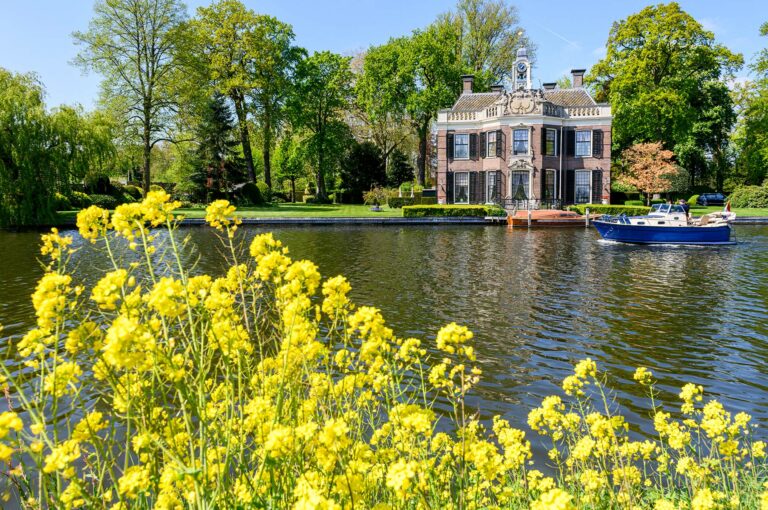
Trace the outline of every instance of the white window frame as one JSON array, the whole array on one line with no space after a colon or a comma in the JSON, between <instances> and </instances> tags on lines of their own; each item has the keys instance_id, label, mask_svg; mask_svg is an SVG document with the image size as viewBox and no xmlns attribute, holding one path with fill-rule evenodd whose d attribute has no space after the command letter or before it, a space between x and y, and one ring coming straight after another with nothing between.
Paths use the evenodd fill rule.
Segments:
<instances>
[{"instance_id":1,"label":"white window frame","mask_svg":"<svg viewBox=\"0 0 768 510\"><path fill-rule=\"evenodd\" d=\"M546 156L554 157L558 156L558 140L559 134L557 129L553 128L545 128L546 133L554 132L553 151L552 155L546 152L546 134L545 135L545 145L542 149L543 155Z\"/></svg>"},{"instance_id":2,"label":"white window frame","mask_svg":"<svg viewBox=\"0 0 768 510\"><path fill-rule=\"evenodd\" d=\"M592 194L592 178L593 174L592 170L586 169L576 169L574 175L574 204L591 204L593 199ZM579 202L577 199L577 195L578 179L579 173L587 173L588 177L588 198L586 202Z\"/></svg>"},{"instance_id":3,"label":"white window frame","mask_svg":"<svg viewBox=\"0 0 768 510\"><path fill-rule=\"evenodd\" d=\"M454 201L454 204L469 204L470 200L470 191L469 172L454 172L454 193L453 197ZM457 199L458 194L457 191L459 184L459 176L466 176L466 187L467 191L466 196L466 201L459 202Z\"/></svg>"},{"instance_id":4,"label":"white window frame","mask_svg":"<svg viewBox=\"0 0 768 510\"><path fill-rule=\"evenodd\" d=\"M514 128L512 131L512 156L519 156L530 155L530 149L531 133L530 128L526 127L527 128ZM526 151L523 153L516 153L516 143L517 141L515 135L518 132L526 132Z\"/></svg>"},{"instance_id":5,"label":"white window frame","mask_svg":"<svg viewBox=\"0 0 768 510\"><path fill-rule=\"evenodd\" d=\"M574 137L574 157L584 158L592 156L593 148L593 135L592 130L576 130ZM589 136L589 148L586 154L579 154L579 143L578 137L579 133L587 133ZM582 145L586 141L581 141Z\"/></svg>"},{"instance_id":6,"label":"white window frame","mask_svg":"<svg viewBox=\"0 0 768 510\"><path fill-rule=\"evenodd\" d=\"M490 198L493 190L491 184L491 178L496 181L498 176L496 171L488 171L486 174L486 183L485 188L486 186L485 195L486 203L490 204L491 203L495 203L490 200ZM499 183L495 182L494 181L493 188L496 188ZM497 199L500 197L496 197Z\"/></svg>"},{"instance_id":7,"label":"white window frame","mask_svg":"<svg viewBox=\"0 0 768 510\"><path fill-rule=\"evenodd\" d=\"M490 131L486 133L486 158L496 157L496 148L498 143L497 136L497 131ZM493 149L491 152L491 136L493 136Z\"/></svg>"},{"instance_id":8,"label":"white window frame","mask_svg":"<svg viewBox=\"0 0 768 510\"><path fill-rule=\"evenodd\" d=\"M470 135L467 133L455 133L454 136L454 160L470 160ZM461 145L462 146L466 146L466 156L464 157L458 156L457 147ZM466 144L458 144L459 137L466 138Z\"/></svg>"}]
</instances>

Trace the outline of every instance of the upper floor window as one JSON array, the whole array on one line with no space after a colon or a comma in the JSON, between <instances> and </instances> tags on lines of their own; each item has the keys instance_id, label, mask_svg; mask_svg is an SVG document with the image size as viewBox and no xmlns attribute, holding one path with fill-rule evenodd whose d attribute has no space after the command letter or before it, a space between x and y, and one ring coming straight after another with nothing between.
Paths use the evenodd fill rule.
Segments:
<instances>
[{"instance_id":1,"label":"upper floor window","mask_svg":"<svg viewBox=\"0 0 768 510\"><path fill-rule=\"evenodd\" d=\"M454 134L454 159L469 159L469 134Z\"/></svg>"},{"instance_id":2,"label":"upper floor window","mask_svg":"<svg viewBox=\"0 0 768 510\"><path fill-rule=\"evenodd\" d=\"M497 152L497 131L492 131L487 133L486 138L487 142L487 148L486 153L488 157L495 157Z\"/></svg>"},{"instance_id":3,"label":"upper floor window","mask_svg":"<svg viewBox=\"0 0 768 510\"><path fill-rule=\"evenodd\" d=\"M592 155L592 130L585 130L583 131L576 131L575 136L575 157L588 157Z\"/></svg>"},{"instance_id":4,"label":"upper floor window","mask_svg":"<svg viewBox=\"0 0 768 510\"><path fill-rule=\"evenodd\" d=\"M529 152L528 148L529 146L529 129L515 129L513 132L513 155L527 155Z\"/></svg>"},{"instance_id":5,"label":"upper floor window","mask_svg":"<svg viewBox=\"0 0 768 510\"><path fill-rule=\"evenodd\" d=\"M545 138L544 155L551 156L556 156L557 154L556 141L557 143L557 130L547 128L545 131Z\"/></svg>"}]
</instances>

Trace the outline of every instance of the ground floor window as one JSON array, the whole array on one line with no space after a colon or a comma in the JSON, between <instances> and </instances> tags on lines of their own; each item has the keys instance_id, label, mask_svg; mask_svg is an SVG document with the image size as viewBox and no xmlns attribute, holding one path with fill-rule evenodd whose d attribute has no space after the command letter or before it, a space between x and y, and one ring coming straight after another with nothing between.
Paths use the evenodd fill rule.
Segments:
<instances>
[{"instance_id":1,"label":"ground floor window","mask_svg":"<svg viewBox=\"0 0 768 510\"><path fill-rule=\"evenodd\" d=\"M486 176L486 202L491 203L498 202L499 199L498 192L497 172L488 172Z\"/></svg>"},{"instance_id":2,"label":"ground floor window","mask_svg":"<svg viewBox=\"0 0 768 510\"><path fill-rule=\"evenodd\" d=\"M591 171L587 170L577 170L575 173L575 195L574 200L576 204L590 203L591 187Z\"/></svg>"},{"instance_id":3,"label":"ground floor window","mask_svg":"<svg viewBox=\"0 0 768 510\"><path fill-rule=\"evenodd\" d=\"M458 204L469 204L469 172L459 172L455 173L454 188L454 202Z\"/></svg>"},{"instance_id":4,"label":"ground floor window","mask_svg":"<svg viewBox=\"0 0 768 510\"><path fill-rule=\"evenodd\" d=\"M529 171L515 171L510 173L511 191L511 197L515 200L527 200L530 195L529 182Z\"/></svg>"},{"instance_id":5,"label":"ground floor window","mask_svg":"<svg viewBox=\"0 0 768 510\"><path fill-rule=\"evenodd\" d=\"M555 170L551 169L545 170L543 175L544 181L542 188L543 188L543 200L551 200L555 199L556 195L556 174Z\"/></svg>"}]
</instances>

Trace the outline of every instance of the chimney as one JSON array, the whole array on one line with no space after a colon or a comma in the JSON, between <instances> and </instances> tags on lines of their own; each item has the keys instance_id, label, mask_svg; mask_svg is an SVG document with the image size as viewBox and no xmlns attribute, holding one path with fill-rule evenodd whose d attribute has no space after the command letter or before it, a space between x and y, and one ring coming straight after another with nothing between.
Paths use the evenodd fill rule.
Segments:
<instances>
[{"instance_id":1,"label":"chimney","mask_svg":"<svg viewBox=\"0 0 768 510\"><path fill-rule=\"evenodd\" d=\"M586 69L571 69L572 77L572 87L579 88L583 87L583 79Z\"/></svg>"},{"instance_id":2,"label":"chimney","mask_svg":"<svg viewBox=\"0 0 768 510\"><path fill-rule=\"evenodd\" d=\"M543 83L543 86L544 90L554 90L557 84L555 83L557 82L546 82L548 83Z\"/></svg>"},{"instance_id":3,"label":"chimney","mask_svg":"<svg viewBox=\"0 0 768 510\"><path fill-rule=\"evenodd\" d=\"M504 90L504 85L501 84L491 85L491 92L498 93L502 93Z\"/></svg>"},{"instance_id":4,"label":"chimney","mask_svg":"<svg viewBox=\"0 0 768 510\"><path fill-rule=\"evenodd\" d=\"M463 87L462 94L472 94L473 90L474 75L463 75L462 78Z\"/></svg>"}]
</instances>

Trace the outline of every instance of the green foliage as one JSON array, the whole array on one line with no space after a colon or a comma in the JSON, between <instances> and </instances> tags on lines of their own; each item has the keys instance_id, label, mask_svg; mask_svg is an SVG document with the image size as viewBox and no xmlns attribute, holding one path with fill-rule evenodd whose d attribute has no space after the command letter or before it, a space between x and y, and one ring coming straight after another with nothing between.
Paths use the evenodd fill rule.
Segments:
<instances>
[{"instance_id":1,"label":"green foliage","mask_svg":"<svg viewBox=\"0 0 768 510\"><path fill-rule=\"evenodd\" d=\"M247 182L236 191L236 197L239 204L249 206L259 206L265 204L265 200L258 185L252 182Z\"/></svg>"},{"instance_id":2,"label":"green foliage","mask_svg":"<svg viewBox=\"0 0 768 510\"><path fill-rule=\"evenodd\" d=\"M625 214L629 216L636 216L648 214L650 207L631 206L594 204L580 204L578 205L572 205L568 207L568 210L584 215L588 207L590 211L590 215L604 214L615 215Z\"/></svg>"},{"instance_id":3,"label":"green foliage","mask_svg":"<svg viewBox=\"0 0 768 510\"><path fill-rule=\"evenodd\" d=\"M593 67L588 78L598 91L598 100L611 102L613 110L613 142L616 155L638 142L661 141L665 148L684 154L681 146L686 145L692 148L698 144L715 155L721 154L728 132L735 118L724 81L742 65L742 57L716 42L713 35L674 2L666 4L651 5L613 25L606 45L607 55ZM687 168L696 154L687 150L688 159L681 161Z\"/></svg>"},{"instance_id":4,"label":"green foliage","mask_svg":"<svg viewBox=\"0 0 768 510\"><path fill-rule=\"evenodd\" d=\"M643 200L628 200L624 202L625 207L626 206L638 206L642 207L646 205L645 204Z\"/></svg>"},{"instance_id":5,"label":"green foliage","mask_svg":"<svg viewBox=\"0 0 768 510\"><path fill-rule=\"evenodd\" d=\"M403 217L473 217L504 216L507 214L505 210L497 206L483 205L412 205L403 207Z\"/></svg>"},{"instance_id":6,"label":"green foliage","mask_svg":"<svg viewBox=\"0 0 768 510\"><path fill-rule=\"evenodd\" d=\"M360 203L365 192L375 187L385 185L387 180L384 164L383 156L377 146L369 141L358 143L353 141L352 145L341 162L341 184L347 191L346 195L351 203Z\"/></svg>"},{"instance_id":7,"label":"green foliage","mask_svg":"<svg viewBox=\"0 0 768 510\"><path fill-rule=\"evenodd\" d=\"M732 207L737 208L768 208L768 185L759 186L744 186L736 188L729 197Z\"/></svg>"},{"instance_id":8,"label":"green foliage","mask_svg":"<svg viewBox=\"0 0 768 510\"><path fill-rule=\"evenodd\" d=\"M263 181L257 181L256 185L259 191L264 202L272 202L272 193L271 189L267 183Z\"/></svg>"},{"instance_id":9,"label":"green foliage","mask_svg":"<svg viewBox=\"0 0 768 510\"><path fill-rule=\"evenodd\" d=\"M297 66L294 85L287 103L292 125L296 129L306 130L310 135L305 143L306 156L314 168L317 197L321 200L327 200L326 181L337 166L343 152L337 149L344 146L349 139L349 129L341 119L342 113L347 107L351 91L352 73L350 67L350 58L325 51L316 53L300 61Z\"/></svg>"},{"instance_id":10,"label":"green foliage","mask_svg":"<svg viewBox=\"0 0 768 510\"><path fill-rule=\"evenodd\" d=\"M666 200L664 199L651 199L650 202L651 205L658 204L662 204L666 203Z\"/></svg>"},{"instance_id":11,"label":"green foliage","mask_svg":"<svg viewBox=\"0 0 768 510\"><path fill-rule=\"evenodd\" d=\"M143 195L143 191L138 186L128 184L123 187L123 192L129 195L136 201L142 199Z\"/></svg>"},{"instance_id":12,"label":"green foliage","mask_svg":"<svg viewBox=\"0 0 768 510\"><path fill-rule=\"evenodd\" d=\"M390 192L384 188L379 186L377 186L363 193L363 200L366 205L371 205L378 206L386 203L390 195Z\"/></svg>"},{"instance_id":13,"label":"green foliage","mask_svg":"<svg viewBox=\"0 0 768 510\"><path fill-rule=\"evenodd\" d=\"M82 192L78 191L74 191L70 194L69 198L71 205L76 209L84 209L94 204L90 196Z\"/></svg>"},{"instance_id":14,"label":"green foliage","mask_svg":"<svg viewBox=\"0 0 768 510\"><path fill-rule=\"evenodd\" d=\"M165 191L165 188L162 186L158 184L153 184L149 186L149 191Z\"/></svg>"},{"instance_id":15,"label":"green foliage","mask_svg":"<svg viewBox=\"0 0 768 510\"><path fill-rule=\"evenodd\" d=\"M437 205L437 197L394 197L390 196L387 201L387 205L391 208L401 208L405 206L420 205Z\"/></svg>"},{"instance_id":16,"label":"green foliage","mask_svg":"<svg viewBox=\"0 0 768 510\"><path fill-rule=\"evenodd\" d=\"M115 208L119 204L117 199L110 195L98 194L93 194L89 196L91 201L92 205L111 210Z\"/></svg>"},{"instance_id":17,"label":"green foliage","mask_svg":"<svg viewBox=\"0 0 768 510\"><path fill-rule=\"evenodd\" d=\"M411 182L415 178L413 166L409 163L408 158L405 153L398 149L394 149L390 156L387 172L387 185L394 187L398 187L407 182Z\"/></svg>"},{"instance_id":18,"label":"green foliage","mask_svg":"<svg viewBox=\"0 0 768 510\"><path fill-rule=\"evenodd\" d=\"M72 205L68 197L58 192L54 193L54 206L56 211L72 210Z\"/></svg>"}]
</instances>

